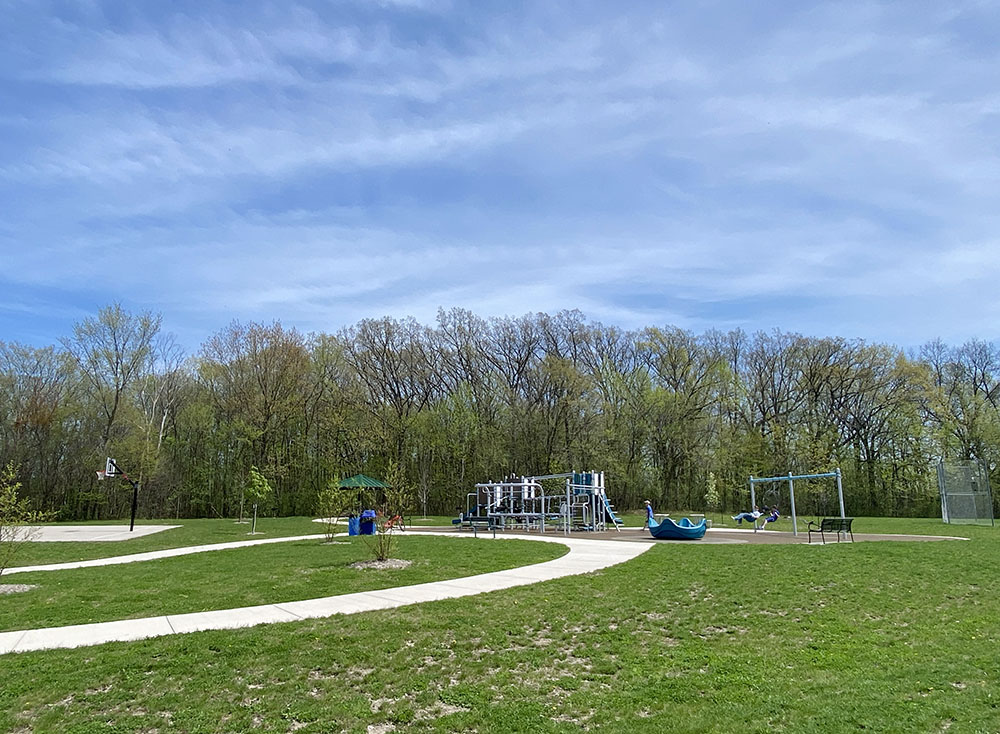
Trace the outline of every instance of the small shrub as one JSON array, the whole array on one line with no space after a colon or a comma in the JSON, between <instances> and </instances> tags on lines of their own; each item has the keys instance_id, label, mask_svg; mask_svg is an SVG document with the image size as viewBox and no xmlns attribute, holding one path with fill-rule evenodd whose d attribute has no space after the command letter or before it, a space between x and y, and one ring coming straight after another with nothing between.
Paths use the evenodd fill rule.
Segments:
<instances>
[{"instance_id":1,"label":"small shrub","mask_svg":"<svg viewBox=\"0 0 1000 734\"><path fill-rule=\"evenodd\" d=\"M382 490L374 503L376 512L374 536L363 536L375 561L389 561L396 546L395 526L389 527L390 521L405 514L412 502L412 491L406 480L404 473L395 462L391 462L386 473L386 482L390 486Z\"/></svg>"},{"instance_id":2,"label":"small shrub","mask_svg":"<svg viewBox=\"0 0 1000 734\"><path fill-rule=\"evenodd\" d=\"M18 496L21 485L16 479L16 471L13 463L9 463L0 473L0 576L10 564L23 543L31 541L37 534L37 528L27 527L33 523L43 522L51 519L51 515L31 510L28 501Z\"/></svg>"},{"instance_id":3,"label":"small shrub","mask_svg":"<svg viewBox=\"0 0 1000 734\"><path fill-rule=\"evenodd\" d=\"M325 489L320 492L318 498L318 509L321 516L325 520L324 527L327 542L332 542L335 532L340 520L356 509L358 504L358 490L353 488L339 488L339 478L334 477Z\"/></svg>"}]
</instances>

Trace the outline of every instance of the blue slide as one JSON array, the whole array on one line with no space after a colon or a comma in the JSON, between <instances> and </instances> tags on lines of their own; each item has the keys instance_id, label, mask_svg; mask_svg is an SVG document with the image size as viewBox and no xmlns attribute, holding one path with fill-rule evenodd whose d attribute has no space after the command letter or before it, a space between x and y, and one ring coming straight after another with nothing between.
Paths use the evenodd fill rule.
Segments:
<instances>
[{"instance_id":1,"label":"blue slide","mask_svg":"<svg viewBox=\"0 0 1000 734\"><path fill-rule=\"evenodd\" d=\"M622 525L623 521L615 515L613 508L606 494L602 494L603 503L607 516L616 527Z\"/></svg>"},{"instance_id":2,"label":"blue slide","mask_svg":"<svg viewBox=\"0 0 1000 734\"><path fill-rule=\"evenodd\" d=\"M654 538L681 540L701 539L705 534L707 526L704 518L695 526L686 516L676 523L669 518L665 518L658 524L651 520L648 524L648 529Z\"/></svg>"}]
</instances>

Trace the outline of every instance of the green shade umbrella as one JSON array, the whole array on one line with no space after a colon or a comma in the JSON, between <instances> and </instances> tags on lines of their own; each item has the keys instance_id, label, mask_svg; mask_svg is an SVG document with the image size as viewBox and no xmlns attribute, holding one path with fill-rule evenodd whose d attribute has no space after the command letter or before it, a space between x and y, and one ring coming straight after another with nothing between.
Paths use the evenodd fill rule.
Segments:
<instances>
[{"instance_id":1,"label":"green shade umbrella","mask_svg":"<svg viewBox=\"0 0 1000 734\"><path fill-rule=\"evenodd\" d=\"M339 484L337 488L388 488L391 486L386 483L362 474L358 474L342 480Z\"/></svg>"}]
</instances>

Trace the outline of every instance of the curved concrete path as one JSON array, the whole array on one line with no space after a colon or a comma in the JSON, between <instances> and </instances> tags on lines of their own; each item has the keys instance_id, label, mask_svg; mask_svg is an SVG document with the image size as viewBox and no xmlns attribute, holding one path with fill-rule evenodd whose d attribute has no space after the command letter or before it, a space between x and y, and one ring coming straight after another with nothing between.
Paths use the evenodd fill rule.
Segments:
<instances>
[{"instance_id":1,"label":"curved concrete path","mask_svg":"<svg viewBox=\"0 0 1000 734\"><path fill-rule=\"evenodd\" d=\"M621 563L636 557L652 547L653 543L627 543L560 536L471 537L448 532L406 531L406 535L426 535L451 537L460 542L479 541L529 540L559 543L568 546L569 552L560 558L528 566L466 577L394 588L276 604L80 625L0 633L0 655L15 652L96 645L116 641L129 641L206 630L229 629L393 608L423 602L462 597L590 572ZM298 536L300 537L202 546L200 551L176 548L172 551L201 552L264 542L279 542L324 536ZM131 561L121 561L128 556L119 557L119 562L131 562L184 553L167 551L131 555ZM84 566L71 564L53 564L32 569L39 570ZM100 559L104 564L86 561L79 564L108 565L116 559Z\"/></svg>"},{"instance_id":2,"label":"curved concrete path","mask_svg":"<svg viewBox=\"0 0 1000 734\"><path fill-rule=\"evenodd\" d=\"M326 534L305 535L219 543L184 547L79 561L15 567L3 571L4 576L17 573L51 571L116 565L222 550L277 543L307 540L315 540L324 538Z\"/></svg>"}]
</instances>

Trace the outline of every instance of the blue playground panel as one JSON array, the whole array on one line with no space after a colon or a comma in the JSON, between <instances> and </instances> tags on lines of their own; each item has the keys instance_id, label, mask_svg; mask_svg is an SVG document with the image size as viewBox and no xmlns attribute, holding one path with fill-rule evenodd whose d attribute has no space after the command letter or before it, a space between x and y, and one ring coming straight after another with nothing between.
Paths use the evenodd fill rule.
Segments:
<instances>
[{"instance_id":1,"label":"blue playground panel","mask_svg":"<svg viewBox=\"0 0 1000 734\"><path fill-rule=\"evenodd\" d=\"M651 520L648 524L648 529L654 538L682 540L701 539L705 534L707 527L704 517L696 526L686 516L676 523L669 518L665 518L658 524Z\"/></svg>"}]
</instances>

